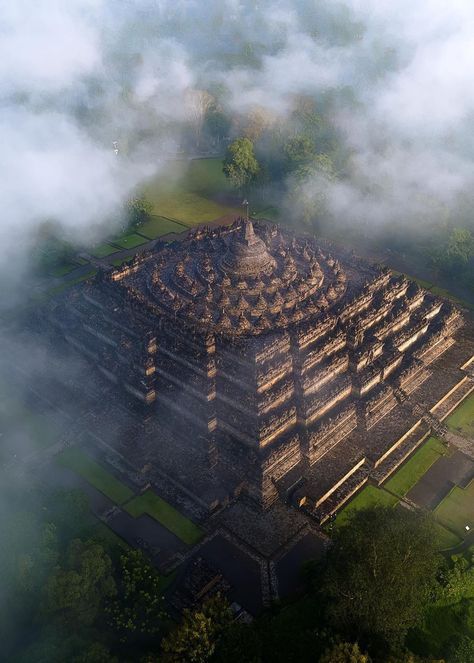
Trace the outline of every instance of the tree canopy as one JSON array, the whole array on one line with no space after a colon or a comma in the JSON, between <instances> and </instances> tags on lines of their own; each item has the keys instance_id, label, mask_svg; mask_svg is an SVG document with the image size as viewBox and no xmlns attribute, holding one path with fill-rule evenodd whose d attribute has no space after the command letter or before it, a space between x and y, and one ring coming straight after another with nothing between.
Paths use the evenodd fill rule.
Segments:
<instances>
[{"instance_id":1,"label":"tree canopy","mask_svg":"<svg viewBox=\"0 0 474 663\"><path fill-rule=\"evenodd\" d=\"M371 663L371 660L369 656L361 651L357 643L340 643L327 650L320 659L318 663Z\"/></svg>"},{"instance_id":2,"label":"tree canopy","mask_svg":"<svg viewBox=\"0 0 474 663\"><path fill-rule=\"evenodd\" d=\"M227 178L230 180L234 187L242 191L246 189L255 179L259 171L259 165L254 153L254 146L251 140L245 137L234 140L228 147L223 166L223 171Z\"/></svg>"},{"instance_id":3,"label":"tree canopy","mask_svg":"<svg viewBox=\"0 0 474 663\"><path fill-rule=\"evenodd\" d=\"M126 210L130 226L134 228L138 227L148 219L154 206L143 196L138 196L128 200L126 204Z\"/></svg>"},{"instance_id":4,"label":"tree canopy","mask_svg":"<svg viewBox=\"0 0 474 663\"><path fill-rule=\"evenodd\" d=\"M109 613L112 625L119 632L122 642L133 636L158 634L162 627L164 612L162 606L159 577L155 571L150 565L140 550L129 550L120 557L118 584L118 595L109 608Z\"/></svg>"},{"instance_id":5,"label":"tree canopy","mask_svg":"<svg viewBox=\"0 0 474 663\"><path fill-rule=\"evenodd\" d=\"M348 525L342 527L336 532L333 545L328 553L327 566L321 582L321 592L326 602L328 616L341 631L360 637L379 638L390 643L400 642L408 630L419 622L436 586L436 579L440 564L440 558L436 550L436 536L431 519L424 515L399 509L377 507L355 512Z\"/></svg>"},{"instance_id":6,"label":"tree canopy","mask_svg":"<svg viewBox=\"0 0 474 663\"><path fill-rule=\"evenodd\" d=\"M58 567L53 575L49 578L46 588L46 613L56 615L67 624L74 625L80 624L88 625L93 623L106 599L116 595L116 586L112 573L112 561L101 545L93 541L84 542L76 538L69 544L64 567Z\"/></svg>"},{"instance_id":7,"label":"tree canopy","mask_svg":"<svg viewBox=\"0 0 474 663\"><path fill-rule=\"evenodd\" d=\"M204 603L200 608L193 610L185 610L181 624L164 639L162 644L163 660L167 663L202 663L210 658L215 651L217 640L222 632L231 623L231 613L227 603L220 595L216 595Z\"/></svg>"}]
</instances>

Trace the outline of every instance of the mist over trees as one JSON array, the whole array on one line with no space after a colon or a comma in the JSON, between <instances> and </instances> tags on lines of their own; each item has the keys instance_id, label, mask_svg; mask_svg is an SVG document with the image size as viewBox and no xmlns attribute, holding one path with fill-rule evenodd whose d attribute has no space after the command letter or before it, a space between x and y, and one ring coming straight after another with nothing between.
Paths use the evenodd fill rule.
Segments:
<instances>
[{"instance_id":1,"label":"mist over trees","mask_svg":"<svg viewBox=\"0 0 474 663\"><path fill-rule=\"evenodd\" d=\"M80 238L84 231L106 235L124 203L143 179L165 167L167 157L182 154L223 154L233 139L248 138L254 145L265 202L273 198L297 219L317 227L370 228L372 236L390 231L395 224L402 233L428 235L448 218L454 228L471 229L473 150L468 124L474 103L470 84L473 4L459 0L449 7L438 1L431 3L330 1L275 2L166 2L112 3L106 0L34 3L27 1L11 5L5 13L0 84L5 101L0 126L2 172L7 173L0 202L17 228L30 229L46 218L58 219L69 239ZM2 241L12 244L7 224L2 222ZM120 153L114 155L113 142L118 142Z\"/></svg>"},{"instance_id":2,"label":"mist over trees","mask_svg":"<svg viewBox=\"0 0 474 663\"><path fill-rule=\"evenodd\" d=\"M241 0L113 2L109 0L67 0L4 2L0 46L0 154L1 305L22 304L35 292L26 276L38 275L29 250L41 233L63 259L69 258L84 238L96 243L127 222L138 228L151 214L150 203L139 194L141 184L155 173L167 174L169 162L200 156L223 157L225 172L234 188L233 202L239 204L244 193L259 210L273 205L287 221L312 232L376 243L403 253L416 264L421 258L438 273L473 288L474 228L474 143L472 138L474 39L474 5L470 0L370 1L342 0ZM192 660L253 662L355 660L364 663L419 663L422 659L409 652L409 636L430 609L474 599L474 561L462 558L440 562L433 549L429 522L398 514L371 512L356 517L351 530L342 530L327 558L327 566L307 569L308 591L299 601L274 607L251 627L229 623L227 605L208 605L188 614L175 631L161 603L160 578L140 553L119 551L90 529L87 500L77 492L38 491L20 474L15 487L3 477L0 504L0 657L15 663L116 663L129 660ZM472 662L473 640L458 636L439 654L450 663ZM472 610L461 617L474 625ZM2 321L8 334L11 316Z\"/></svg>"}]
</instances>

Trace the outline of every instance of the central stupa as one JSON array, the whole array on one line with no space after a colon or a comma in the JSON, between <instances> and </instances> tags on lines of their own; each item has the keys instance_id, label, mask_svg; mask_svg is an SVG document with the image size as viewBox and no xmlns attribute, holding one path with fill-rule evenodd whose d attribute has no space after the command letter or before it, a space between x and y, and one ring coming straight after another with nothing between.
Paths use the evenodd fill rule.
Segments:
<instances>
[{"instance_id":1,"label":"central stupa","mask_svg":"<svg viewBox=\"0 0 474 663\"><path fill-rule=\"evenodd\" d=\"M229 247L223 258L221 265L223 269L226 273L237 275L243 278L248 277L256 277L259 275L270 275L276 264L276 262L269 253L265 242L255 233L252 222L247 219L242 221L241 227L233 234L229 243Z\"/></svg>"}]
</instances>

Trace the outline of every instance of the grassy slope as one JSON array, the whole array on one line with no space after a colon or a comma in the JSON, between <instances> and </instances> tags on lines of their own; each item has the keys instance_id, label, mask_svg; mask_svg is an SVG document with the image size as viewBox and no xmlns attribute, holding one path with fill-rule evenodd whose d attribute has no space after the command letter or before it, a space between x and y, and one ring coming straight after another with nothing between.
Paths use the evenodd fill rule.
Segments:
<instances>
[{"instance_id":1,"label":"grassy slope","mask_svg":"<svg viewBox=\"0 0 474 663\"><path fill-rule=\"evenodd\" d=\"M118 239L113 242L122 248L133 248L142 244L148 241L144 237L135 233L132 233L125 235Z\"/></svg>"},{"instance_id":2,"label":"grassy slope","mask_svg":"<svg viewBox=\"0 0 474 663\"><path fill-rule=\"evenodd\" d=\"M82 450L78 448L69 448L62 452L57 458L57 462L81 476L92 485L114 502L118 504L122 504L133 497L134 494L132 490L119 481Z\"/></svg>"},{"instance_id":3,"label":"grassy slope","mask_svg":"<svg viewBox=\"0 0 474 663\"><path fill-rule=\"evenodd\" d=\"M187 226L163 217L154 215L138 228L138 232L142 235L150 239L154 239L169 233L180 233L186 230Z\"/></svg>"},{"instance_id":4,"label":"grassy slope","mask_svg":"<svg viewBox=\"0 0 474 663\"><path fill-rule=\"evenodd\" d=\"M408 493L428 470L440 457L446 453L446 449L442 442L434 437L430 437L414 455L384 484L384 488L402 497Z\"/></svg>"},{"instance_id":5,"label":"grassy slope","mask_svg":"<svg viewBox=\"0 0 474 663\"><path fill-rule=\"evenodd\" d=\"M398 503L397 498L384 490L371 485L368 485L362 489L337 516L335 522L335 526L340 526L347 523L351 515L354 511L379 505L386 506L393 506Z\"/></svg>"},{"instance_id":6,"label":"grassy slope","mask_svg":"<svg viewBox=\"0 0 474 663\"><path fill-rule=\"evenodd\" d=\"M138 517L143 514L148 514L163 525L172 532L186 544L192 545L199 541L202 536L202 532L199 527L150 490L149 490L127 503L124 507L127 512L134 517Z\"/></svg>"},{"instance_id":7,"label":"grassy slope","mask_svg":"<svg viewBox=\"0 0 474 663\"><path fill-rule=\"evenodd\" d=\"M153 214L160 215L172 220L176 220L190 226L203 222L208 222L224 215L238 211L234 207L219 202L215 199L220 195L228 193L230 189L227 181L222 172L222 159L200 159L188 161L176 161L170 167L168 176L164 178L162 173L150 180L143 186L143 193L153 205Z\"/></svg>"},{"instance_id":8,"label":"grassy slope","mask_svg":"<svg viewBox=\"0 0 474 663\"><path fill-rule=\"evenodd\" d=\"M118 248L111 245L107 243L105 243L92 248L89 252L91 255L99 259L110 255L118 251Z\"/></svg>"},{"instance_id":9,"label":"grassy slope","mask_svg":"<svg viewBox=\"0 0 474 663\"><path fill-rule=\"evenodd\" d=\"M402 498L421 478L434 463L446 453L446 449L440 440L431 436L414 455L380 488L369 484L359 492L337 516L335 522L336 527L346 524L354 511L365 508L369 508L376 505L387 506L396 506L399 501L398 497ZM451 520L439 517L436 513L438 522L436 526L439 539L439 545L441 550L452 548L461 542L461 538L455 533L459 533L459 528L453 527Z\"/></svg>"},{"instance_id":10,"label":"grassy slope","mask_svg":"<svg viewBox=\"0 0 474 663\"><path fill-rule=\"evenodd\" d=\"M455 410L446 420L447 425L454 430L458 430L467 435L474 435L474 393L462 403Z\"/></svg>"},{"instance_id":11,"label":"grassy slope","mask_svg":"<svg viewBox=\"0 0 474 663\"><path fill-rule=\"evenodd\" d=\"M461 538L467 534L465 528L467 524L471 529L474 528L474 479L466 488L462 488L455 486L436 508L434 513L438 520L457 533Z\"/></svg>"}]
</instances>

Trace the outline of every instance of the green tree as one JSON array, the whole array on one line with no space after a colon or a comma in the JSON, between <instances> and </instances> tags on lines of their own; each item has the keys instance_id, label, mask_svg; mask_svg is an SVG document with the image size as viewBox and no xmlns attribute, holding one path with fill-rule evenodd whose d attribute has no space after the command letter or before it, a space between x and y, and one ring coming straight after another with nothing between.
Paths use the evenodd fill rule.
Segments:
<instances>
[{"instance_id":1,"label":"green tree","mask_svg":"<svg viewBox=\"0 0 474 663\"><path fill-rule=\"evenodd\" d=\"M322 578L321 592L326 601L326 615L338 629L359 639L363 637L380 638L391 645L402 642L408 629L419 623L425 609L433 595L441 559L436 550L436 536L432 520L427 516L412 512L381 507L376 507L355 512L348 524L337 531L328 554L325 572Z\"/></svg>"},{"instance_id":2,"label":"green tree","mask_svg":"<svg viewBox=\"0 0 474 663\"><path fill-rule=\"evenodd\" d=\"M461 264L467 264L473 255L474 251L474 239L472 234L469 230L460 228L454 228L449 238L447 249L447 253L450 259Z\"/></svg>"},{"instance_id":3,"label":"green tree","mask_svg":"<svg viewBox=\"0 0 474 663\"><path fill-rule=\"evenodd\" d=\"M130 198L126 203L126 211L129 224L131 227L136 228L143 224L150 216L154 206L143 196Z\"/></svg>"},{"instance_id":4,"label":"green tree","mask_svg":"<svg viewBox=\"0 0 474 663\"><path fill-rule=\"evenodd\" d=\"M439 578L440 590L438 594L437 602L442 605L450 605L458 603L462 600L474 598L474 566L473 561L470 562L462 555L453 556L451 565L447 565L440 571Z\"/></svg>"},{"instance_id":5,"label":"green tree","mask_svg":"<svg viewBox=\"0 0 474 663\"><path fill-rule=\"evenodd\" d=\"M231 612L226 601L220 595L216 595L203 604L201 608L191 611L185 609L181 624L164 639L162 644L163 660L169 663L202 663L210 658L214 653L218 639L223 631L231 622Z\"/></svg>"},{"instance_id":6,"label":"green tree","mask_svg":"<svg viewBox=\"0 0 474 663\"><path fill-rule=\"evenodd\" d=\"M46 586L45 610L47 614L59 617L61 621L69 625L90 625L95 621L106 601L116 593L116 587L112 572L112 562L101 545L92 541L84 542L76 538L70 543L63 568L59 567L49 579Z\"/></svg>"},{"instance_id":7,"label":"green tree","mask_svg":"<svg viewBox=\"0 0 474 663\"><path fill-rule=\"evenodd\" d=\"M401 654L389 657L386 663L445 663L445 660L437 660L430 658L419 657L408 651L401 653Z\"/></svg>"},{"instance_id":8,"label":"green tree","mask_svg":"<svg viewBox=\"0 0 474 663\"><path fill-rule=\"evenodd\" d=\"M206 134L218 144L228 135L231 125L231 120L223 111L214 106L207 111L204 122L204 130Z\"/></svg>"},{"instance_id":9,"label":"green tree","mask_svg":"<svg viewBox=\"0 0 474 663\"><path fill-rule=\"evenodd\" d=\"M453 636L448 642L445 651L446 663L473 663L474 659L474 640L466 636Z\"/></svg>"},{"instance_id":10,"label":"green tree","mask_svg":"<svg viewBox=\"0 0 474 663\"><path fill-rule=\"evenodd\" d=\"M259 171L259 165L255 156L253 142L247 138L238 138L231 143L227 150L223 166L223 171L226 176L236 188L243 192L255 179Z\"/></svg>"},{"instance_id":11,"label":"green tree","mask_svg":"<svg viewBox=\"0 0 474 663\"><path fill-rule=\"evenodd\" d=\"M289 139L284 147L284 151L286 159L287 172L291 173L298 169L300 166L312 163L316 157L316 151L314 143L308 136L302 135L297 136Z\"/></svg>"},{"instance_id":12,"label":"green tree","mask_svg":"<svg viewBox=\"0 0 474 663\"><path fill-rule=\"evenodd\" d=\"M329 155L320 154L315 156L313 160L305 163L301 162L294 171L289 181L289 187L288 202L291 207L292 215L298 220L308 225L312 225L326 210L327 196L327 188L335 177L334 168Z\"/></svg>"},{"instance_id":13,"label":"green tree","mask_svg":"<svg viewBox=\"0 0 474 663\"><path fill-rule=\"evenodd\" d=\"M327 650L320 659L319 663L371 663L371 659L368 655L361 652L358 643L340 643Z\"/></svg>"},{"instance_id":14,"label":"green tree","mask_svg":"<svg viewBox=\"0 0 474 663\"><path fill-rule=\"evenodd\" d=\"M94 636L93 632L86 632L87 637L83 637L83 634L74 633L53 627L46 627L35 640L15 656L15 663L70 663L118 663L117 658L111 655L107 647L99 642L90 642L89 637Z\"/></svg>"},{"instance_id":15,"label":"green tree","mask_svg":"<svg viewBox=\"0 0 474 663\"><path fill-rule=\"evenodd\" d=\"M107 647L101 643L93 643L88 645L76 656L72 659L72 663L118 663L118 659L114 656L113 657Z\"/></svg>"},{"instance_id":16,"label":"green tree","mask_svg":"<svg viewBox=\"0 0 474 663\"><path fill-rule=\"evenodd\" d=\"M474 254L474 238L472 234L469 230L460 228L454 228L450 234L445 244L441 249L437 249L432 252L432 260L440 269L449 275L463 272Z\"/></svg>"},{"instance_id":17,"label":"green tree","mask_svg":"<svg viewBox=\"0 0 474 663\"><path fill-rule=\"evenodd\" d=\"M134 636L149 635L154 635L160 632L164 615L162 604L159 578L140 550L131 550L121 556L118 583L118 596L112 603L108 610L112 625L119 633L122 641Z\"/></svg>"}]
</instances>

